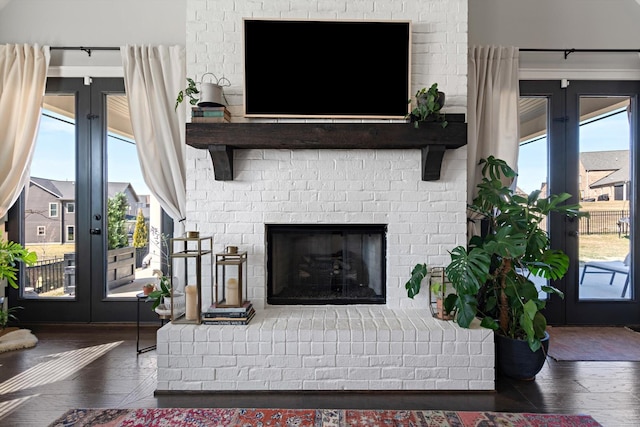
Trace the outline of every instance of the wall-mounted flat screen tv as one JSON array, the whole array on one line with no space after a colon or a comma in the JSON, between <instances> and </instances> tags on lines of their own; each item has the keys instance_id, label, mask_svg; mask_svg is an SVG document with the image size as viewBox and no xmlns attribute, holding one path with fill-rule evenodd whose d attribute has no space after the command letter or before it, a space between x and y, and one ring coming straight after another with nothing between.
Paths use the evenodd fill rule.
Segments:
<instances>
[{"instance_id":1,"label":"wall-mounted flat screen tv","mask_svg":"<svg viewBox=\"0 0 640 427\"><path fill-rule=\"evenodd\" d=\"M249 117L326 117L349 118L402 118L409 112L411 45L411 23L407 21L335 21L252 19L246 18L244 22L244 95L245 115Z\"/></svg>"}]
</instances>

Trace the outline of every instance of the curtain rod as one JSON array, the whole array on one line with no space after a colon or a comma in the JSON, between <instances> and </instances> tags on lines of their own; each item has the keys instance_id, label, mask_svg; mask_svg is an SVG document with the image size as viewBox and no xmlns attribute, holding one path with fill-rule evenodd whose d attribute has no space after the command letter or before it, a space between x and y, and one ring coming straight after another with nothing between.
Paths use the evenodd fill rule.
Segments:
<instances>
[{"instance_id":1,"label":"curtain rod","mask_svg":"<svg viewBox=\"0 0 640 427\"><path fill-rule=\"evenodd\" d=\"M524 52L564 52L564 59L566 60L568 56L572 53L577 52L602 53L640 53L640 49L548 49L526 48L520 48L519 51Z\"/></svg>"},{"instance_id":2,"label":"curtain rod","mask_svg":"<svg viewBox=\"0 0 640 427\"><path fill-rule=\"evenodd\" d=\"M120 47L93 47L73 46L52 46L49 50L79 50L85 52L91 57L92 51L116 51L120 50Z\"/></svg>"}]
</instances>

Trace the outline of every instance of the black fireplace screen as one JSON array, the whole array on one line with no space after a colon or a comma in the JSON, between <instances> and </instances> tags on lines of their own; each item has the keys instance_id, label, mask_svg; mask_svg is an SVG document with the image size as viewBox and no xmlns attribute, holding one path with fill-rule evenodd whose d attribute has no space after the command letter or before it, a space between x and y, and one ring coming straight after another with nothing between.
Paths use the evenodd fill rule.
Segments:
<instances>
[{"instance_id":1,"label":"black fireplace screen","mask_svg":"<svg viewBox=\"0 0 640 427\"><path fill-rule=\"evenodd\" d=\"M375 225L267 225L267 280L268 284L267 303L274 304L385 304L386 225Z\"/></svg>"}]
</instances>

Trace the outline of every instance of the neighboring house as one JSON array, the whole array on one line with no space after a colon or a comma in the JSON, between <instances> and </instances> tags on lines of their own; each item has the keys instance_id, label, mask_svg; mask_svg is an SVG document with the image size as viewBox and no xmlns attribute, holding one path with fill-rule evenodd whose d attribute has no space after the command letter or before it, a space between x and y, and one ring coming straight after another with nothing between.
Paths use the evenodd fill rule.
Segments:
<instances>
[{"instance_id":1,"label":"neighboring house","mask_svg":"<svg viewBox=\"0 0 640 427\"><path fill-rule=\"evenodd\" d=\"M124 193L128 202L128 207L125 215L125 219L128 236L132 237L135 226L137 213L140 206L140 199L130 183L120 182L109 182L107 188L108 194L108 198L112 198L118 193Z\"/></svg>"},{"instance_id":2,"label":"neighboring house","mask_svg":"<svg viewBox=\"0 0 640 427\"><path fill-rule=\"evenodd\" d=\"M135 215L137 215L137 210L138 208L142 209L142 213L144 217L144 218L148 219L150 218L150 214L151 196L149 195L139 195L139 202L137 207L135 210Z\"/></svg>"},{"instance_id":3,"label":"neighboring house","mask_svg":"<svg viewBox=\"0 0 640 427\"><path fill-rule=\"evenodd\" d=\"M51 180L44 178L31 177L26 199L25 216L25 244L70 243L75 241L75 207L75 182Z\"/></svg>"},{"instance_id":4,"label":"neighboring house","mask_svg":"<svg viewBox=\"0 0 640 427\"><path fill-rule=\"evenodd\" d=\"M614 150L610 151L584 152L580 154L580 188L581 200L629 200L630 185L629 150Z\"/></svg>"},{"instance_id":5,"label":"neighboring house","mask_svg":"<svg viewBox=\"0 0 640 427\"><path fill-rule=\"evenodd\" d=\"M25 244L62 244L75 242L76 236L76 225L75 182L55 180L45 178L31 177L26 199L25 216ZM130 183L110 182L108 186L108 197L112 197L119 192L124 193L129 203L129 208L127 212L127 218L133 218L134 223L138 207L141 207L139 198Z\"/></svg>"},{"instance_id":6,"label":"neighboring house","mask_svg":"<svg viewBox=\"0 0 640 427\"><path fill-rule=\"evenodd\" d=\"M112 198L118 193L124 193L127 199L128 203L128 208L126 212L127 220L133 219L134 221L137 214L138 207L140 207L140 199L130 183L122 182L109 182L107 188L107 193L108 198Z\"/></svg>"}]
</instances>

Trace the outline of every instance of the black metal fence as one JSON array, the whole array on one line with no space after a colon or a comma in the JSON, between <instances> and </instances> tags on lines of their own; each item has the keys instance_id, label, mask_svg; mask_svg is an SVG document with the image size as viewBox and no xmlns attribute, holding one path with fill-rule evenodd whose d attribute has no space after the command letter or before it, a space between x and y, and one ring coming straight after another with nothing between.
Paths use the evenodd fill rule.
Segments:
<instances>
[{"instance_id":1,"label":"black metal fence","mask_svg":"<svg viewBox=\"0 0 640 427\"><path fill-rule=\"evenodd\" d=\"M605 211L590 211L590 218L581 218L579 225L579 233L587 235L600 234L615 234L624 235L628 234L629 223L628 219L630 215L629 210L609 210Z\"/></svg>"},{"instance_id":2,"label":"black metal fence","mask_svg":"<svg viewBox=\"0 0 640 427\"><path fill-rule=\"evenodd\" d=\"M64 279L65 281L64 269L65 265L64 258L60 257L56 257L48 260L37 261L35 265L26 267L26 274L27 282L25 286L33 288L33 291L39 294L52 291L64 287Z\"/></svg>"}]
</instances>

